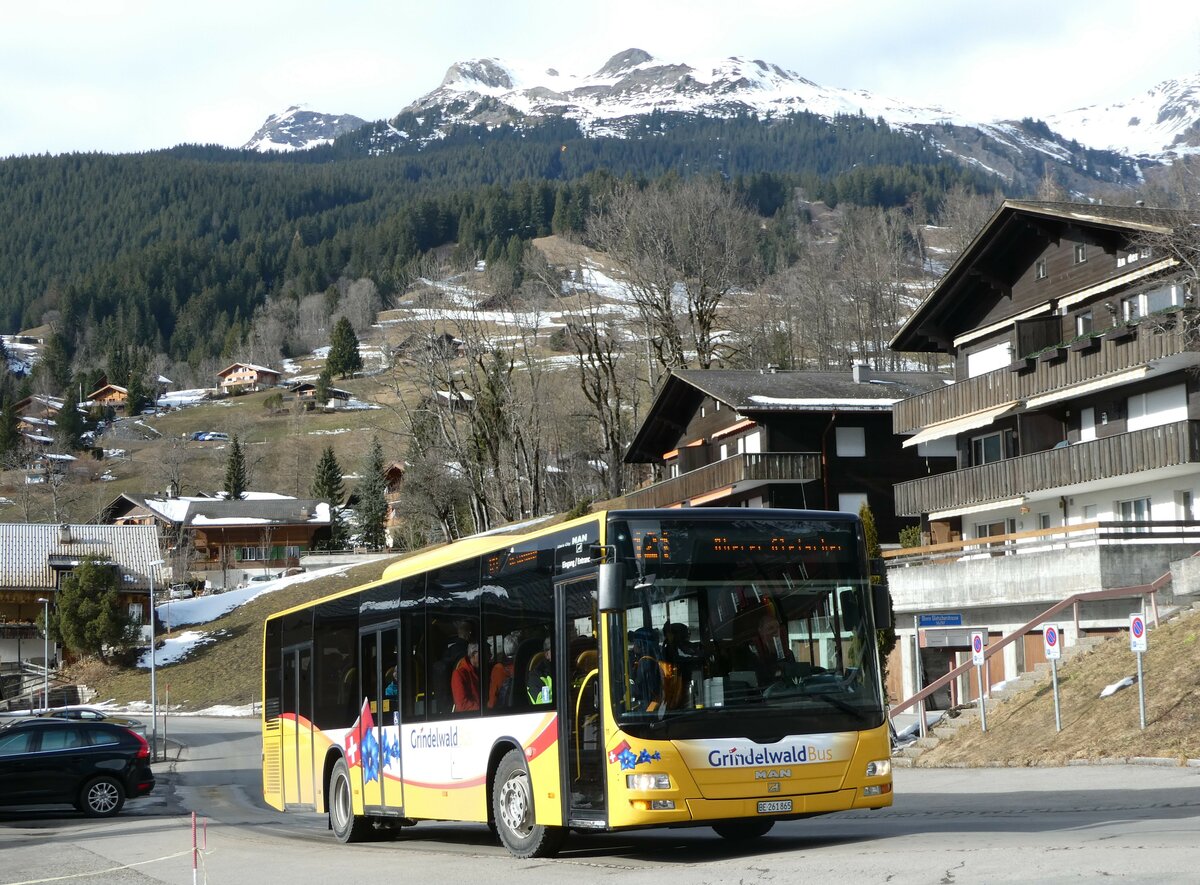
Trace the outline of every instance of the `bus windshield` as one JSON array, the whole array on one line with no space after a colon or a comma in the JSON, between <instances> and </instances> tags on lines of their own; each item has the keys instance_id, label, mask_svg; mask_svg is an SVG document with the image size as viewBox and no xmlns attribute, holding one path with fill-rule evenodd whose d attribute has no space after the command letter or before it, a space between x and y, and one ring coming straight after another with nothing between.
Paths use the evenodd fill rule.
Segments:
<instances>
[{"instance_id":1,"label":"bus windshield","mask_svg":"<svg viewBox=\"0 0 1200 885\"><path fill-rule=\"evenodd\" d=\"M621 610L608 615L613 713L618 726L634 736L671 739L740 736L768 742L786 735L867 729L883 723L869 580L857 520L834 514L764 518L760 512L753 518L615 518L608 535L625 570Z\"/></svg>"}]
</instances>

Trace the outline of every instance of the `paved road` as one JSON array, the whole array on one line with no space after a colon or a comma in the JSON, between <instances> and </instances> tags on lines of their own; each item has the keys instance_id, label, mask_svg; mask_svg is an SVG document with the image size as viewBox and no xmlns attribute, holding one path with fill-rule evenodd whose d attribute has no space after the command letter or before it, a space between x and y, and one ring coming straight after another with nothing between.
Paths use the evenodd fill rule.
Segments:
<instances>
[{"instance_id":1,"label":"paved road","mask_svg":"<svg viewBox=\"0 0 1200 885\"><path fill-rule=\"evenodd\" d=\"M734 846L704 829L574 837L559 859L513 861L478 826L422 824L392 842L338 846L320 814L281 815L265 807L259 797L259 746L255 721L182 718L171 720L170 736L186 745L176 762L157 765L163 788L147 799L131 801L118 819L99 823L62 811L0 812L0 885L32 882L191 883L191 809L207 820L207 851L202 853L196 881L217 883L341 883L429 879L440 883L507 881L518 870L524 883L611 882L623 885L662 885L665 876L689 883L822 882L958 883L997 882L1080 882L1111 876L1135 882L1191 882L1200 875L1200 769L1105 766L1053 769L899 770L896 777L897 803L892 809L784 823L754 845Z\"/></svg>"}]
</instances>

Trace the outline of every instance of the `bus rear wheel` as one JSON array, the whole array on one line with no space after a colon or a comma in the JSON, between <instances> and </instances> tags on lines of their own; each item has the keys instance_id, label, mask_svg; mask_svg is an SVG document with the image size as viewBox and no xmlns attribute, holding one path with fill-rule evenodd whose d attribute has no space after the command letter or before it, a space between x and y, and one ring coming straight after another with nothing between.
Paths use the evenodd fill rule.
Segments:
<instances>
[{"instance_id":1,"label":"bus rear wheel","mask_svg":"<svg viewBox=\"0 0 1200 885\"><path fill-rule=\"evenodd\" d=\"M348 766L344 759L339 759L335 765L332 773L329 790L329 813L332 830L339 842L346 843L365 841L372 832L371 821L364 816L353 815L353 798Z\"/></svg>"},{"instance_id":2,"label":"bus rear wheel","mask_svg":"<svg viewBox=\"0 0 1200 885\"><path fill-rule=\"evenodd\" d=\"M713 830L723 838L731 840L747 840L759 838L767 834L774 825L775 821L771 819L748 819L742 820L727 821L713 825Z\"/></svg>"},{"instance_id":3,"label":"bus rear wheel","mask_svg":"<svg viewBox=\"0 0 1200 885\"><path fill-rule=\"evenodd\" d=\"M536 824L535 819L532 786L523 751L513 749L505 755L498 766L492 786L493 815L498 836L505 847L512 855L522 858L553 856L561 846L564 836L563 828Z\"/></svg>"}]
</instances>

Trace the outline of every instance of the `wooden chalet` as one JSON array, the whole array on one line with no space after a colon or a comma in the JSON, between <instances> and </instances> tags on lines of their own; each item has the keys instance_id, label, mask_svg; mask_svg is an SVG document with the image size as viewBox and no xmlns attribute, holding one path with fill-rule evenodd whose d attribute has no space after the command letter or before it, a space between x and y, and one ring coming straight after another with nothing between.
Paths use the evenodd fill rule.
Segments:
<instances>
[{"instance_id":1,"label":"wooden chalet","mask_svg":"<svg viewBox=\"0 0 1200 885\"><path fill-rule=\"evenodd\" d=\"M665 379L624 460L655 465L662 479L651 486L631 492L618 502L623 507L717 506L784 507L857 511L864 502L872 508L881 540L895 542L905 521L896 517L892 500L893 483L953 468L953 461L939 446L904 447L891 432L893 404L907 397L946 386L947 376L922 372L883 373L859 365L852 372L675 370Z\"/></svg>"},{"instance_id":2,"label":"wooden chalet","mask_svg":"<svg viewBox=\"0 0 1200 885\"><path fill-rule=\"evenodd\" d=\"M219 390L228 393L243 393L270 389L280 384L281 373L271 368L247 363L235 363L217 372Z\"/></svg>"}]
</instances>

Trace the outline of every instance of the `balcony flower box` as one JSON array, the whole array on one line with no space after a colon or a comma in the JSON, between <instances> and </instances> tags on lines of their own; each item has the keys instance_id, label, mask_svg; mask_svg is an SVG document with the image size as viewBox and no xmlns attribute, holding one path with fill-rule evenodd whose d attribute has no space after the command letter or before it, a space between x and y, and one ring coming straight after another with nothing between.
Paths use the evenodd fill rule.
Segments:
<instances>
[{"instance_id":1,"label":"balcony flower box","mask_svg":"<svg viewBox=\"0 0 1200 885\"><path fill-rule=\"evenodd\" d=\"M1103 340L1120 342L1131 339L1136 335L1136 327L1131 325L1126 325L1122 324L1111 328L1104 333Z\"/></svg>"},{"instance_id":2,"label":"balcony flower box","mask_svg":"<svg viewBox=\"0 0 1200 885\"><path fill-rule=\"evenodd\" d=\"M1075 339L1068 344L1069 351L1074 352L1085 352L1093 350L1099 347L1101 343L1101 336L1088 334Z\"/></svg>"},{"instance_id":3,"label":"balcony flower box","mask_svg":"<svg viewBox=\"0 0 1200 885\"><path fill-rule=\"evenodd\" d=\"M1067 348L1064 346L1056 346L1044 350L1037 354L1037 361L1041 363L1047 363L1056 362L1065 358L1067 353Z\"/></svg>"},{"instance_id":4,"label":"balcony flower box","mask_svg":"<svg viewBox=\"0 0 1200 885\"><path fill-rule=\"evenodd\" d=\"M1035 358L1031 357L1022 357L1015 360L1008 365L1008 371L1014 373L1020 373L1032 369L1035 364Z\"/></svg>"}]
</instances>

